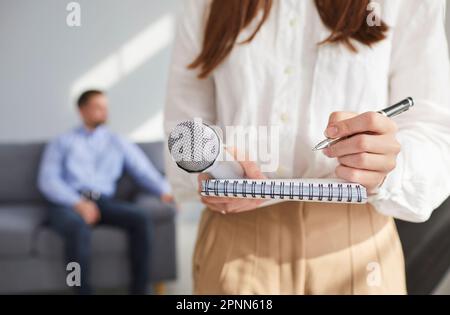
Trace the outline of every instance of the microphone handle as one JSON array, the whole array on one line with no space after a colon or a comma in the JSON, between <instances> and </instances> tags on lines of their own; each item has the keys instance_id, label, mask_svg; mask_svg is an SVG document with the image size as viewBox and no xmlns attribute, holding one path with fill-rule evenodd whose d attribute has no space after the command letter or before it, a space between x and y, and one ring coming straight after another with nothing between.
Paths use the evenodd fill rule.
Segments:
<instances>
[{"instance_id":1,"label":"microphone handle","mask_svg":"<svg viewBox=\"0 0 450 315\"><path fill-rule=\"evenodd\" d=\"M230 153L226 151L226 157L224 161L217 161L209 168L205 172L209 174L216 179L244 179L244 171L240 163L233 158Z\"/></svg>"}]
</instances>

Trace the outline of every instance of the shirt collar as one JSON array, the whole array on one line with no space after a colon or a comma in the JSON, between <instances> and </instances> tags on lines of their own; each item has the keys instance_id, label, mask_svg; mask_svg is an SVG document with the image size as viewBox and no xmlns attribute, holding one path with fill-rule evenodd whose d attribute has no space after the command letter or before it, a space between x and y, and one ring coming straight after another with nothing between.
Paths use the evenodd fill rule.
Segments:
<instances>
[{"instance_id":1,"label":"shirt collar","mask_svg":"<svg viewBox=\"0 0 450 315\"><path fill-rule=\"evenodd\" d=\"M89 130L83 125L82 125L78 127L77 130L80 134L86 137L95 137L104 135L107 131L107 127L104 125L102 125L93 130Z\"/></svg>"}]
</instances>

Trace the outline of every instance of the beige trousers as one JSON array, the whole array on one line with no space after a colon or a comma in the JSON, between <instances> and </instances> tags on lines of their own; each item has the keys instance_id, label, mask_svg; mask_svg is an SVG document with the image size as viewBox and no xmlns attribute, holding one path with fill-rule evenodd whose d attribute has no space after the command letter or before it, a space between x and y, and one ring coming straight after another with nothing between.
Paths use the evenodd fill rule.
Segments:
<instances>
[{"instance_id":1,"label":"beige trousers","mask_svg":"<svg viewBox=\"0 0 450 315\"><path fill-rule=\"evenodd\" d=\"M339 294L406 294L404 260L401 245L393 219L379 214L370 204L364 205L329 204L294 202L286 202L244 213L223 215L207 209L203 212L194 253L193 262L194 294L201 294Z\"/></svg>"}]
</instances>

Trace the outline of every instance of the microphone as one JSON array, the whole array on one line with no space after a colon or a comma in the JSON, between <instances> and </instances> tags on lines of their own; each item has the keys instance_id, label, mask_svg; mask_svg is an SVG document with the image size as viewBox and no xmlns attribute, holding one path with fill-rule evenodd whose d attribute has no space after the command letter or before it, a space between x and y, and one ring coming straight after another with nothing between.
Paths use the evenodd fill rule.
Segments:
<instances>
[{"instance_id":1,"label":"microphone","mask_svg":"<svg viewBox=\"0 0 450 315\"><path fill-rule=\"evenodd\" d=\"M215 130L209 126L199 121L184 121L177 125L169 135L168 144L170 154L173 159L180 168L189 173L208 173L213 177L219 179L240 179L244 178L244 172L241 166L232 156L228 151L222 149L221 140ZM217 160L222 154L226 155L224 161Z\"/></svg>"}]
</instances>

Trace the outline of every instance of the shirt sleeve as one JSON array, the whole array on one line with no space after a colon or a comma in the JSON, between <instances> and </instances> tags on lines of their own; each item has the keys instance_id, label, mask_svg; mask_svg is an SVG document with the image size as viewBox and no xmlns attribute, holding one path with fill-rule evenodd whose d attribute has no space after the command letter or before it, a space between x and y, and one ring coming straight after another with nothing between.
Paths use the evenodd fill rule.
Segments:
<instances>
[{"instance_id":1,"label":"shirt sleeve","mask_svg":"<svg viewBox=\"0 0 450 315\"><path fill-rule=\"evenodd\" d=\"M445 0L430 0L408 1L408 6L402 12L402 19L394 30L392 60L390 75L390 96L392 104L411 95L415 99L416 105L412 110L395 118L399 128L398 139L402 146L402 151L398 158L397 167L389 176L377 195L370 200L381 213L407 221L416 222L426 221L437 207L450 195L450 181L448 177L450 173L450 113L449 104L450 74L448 50L445 32Z\"/></svg>"},{"instance_id":2,"label":"shirt sleeve","mask_svg":"<svg viewBox=\"0 0 450 315\"><path fill-rule=\"evenodd\" d=\"M179 122L196 118L201 118L205 123L214 124L216 119L214 80L211 76L201 80L197 78L198 71L188 69L188 65L194 61L201 51L205 20L209 1L203 0L187 0L185 4L183 13L179 19L170 70L164 118L166 141L171 131ZM178 203L189 202L198 200L197 187L197 180L195 175L190 175L177 167L175 163L171 158L167 148L165 156L167 176L172 186L175 199Z\"/></svg>"},{"instance_id":3,"label":"shirt sleeve","mask_svg":"<svg viewBox=\"0 0 450 315\"><path fill-rule=\"evenodd\" d=\"M62 137L48 144L44 152L41 162L38 177L38 187L40 191L50 202L67 207L73 207L82 199L78 192L73 189L64 181L63 174L64 145Z\"/></svg>"},{"instance_id":4,"label":"shirt sleeve","mask_svg":"<svg viewBox=\"0 0 450 315\"><path fill-rule=\"evenodd\" d=\"M150 193L160 196L164 194L170 193L170 188L167 181L153 165L141 149L135 144L120 138L119 140L124 157L124 166L126 171L145 189Z\"/></svg>"}]
</instances>

